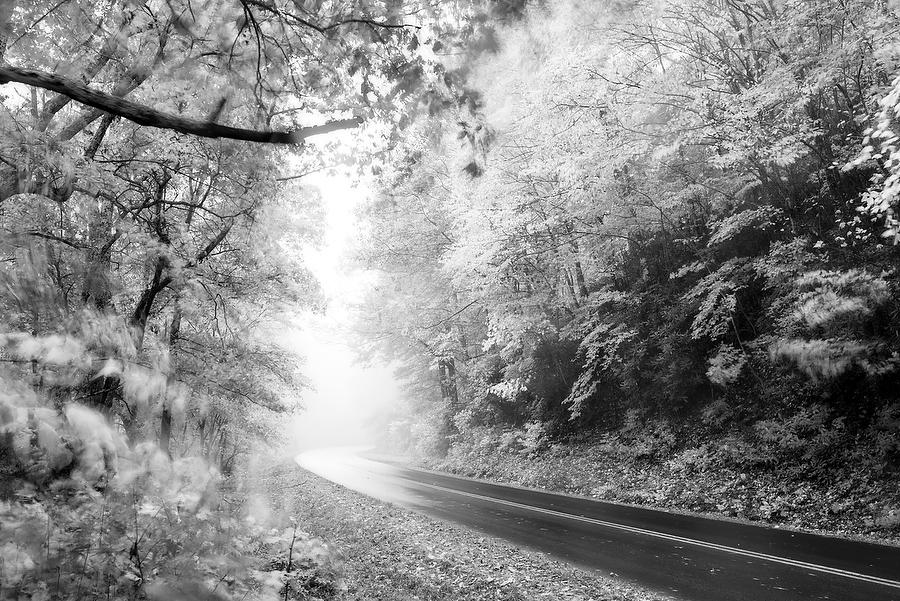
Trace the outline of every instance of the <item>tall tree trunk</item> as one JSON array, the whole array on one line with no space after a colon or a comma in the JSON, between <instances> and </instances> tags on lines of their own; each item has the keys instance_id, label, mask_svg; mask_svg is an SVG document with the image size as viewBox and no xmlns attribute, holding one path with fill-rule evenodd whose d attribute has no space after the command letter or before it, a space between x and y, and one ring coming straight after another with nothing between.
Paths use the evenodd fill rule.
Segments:
<instances>
[{"instance_id":1,"label":"tall tree trunk","mask_svg":"<svg viewBox=\"0 0 900 601\"><path fill-rule=\"evenodd\" d=\"M571 298L574 306L576 308L580 306L579 297L574 279L569 268L563 265L562 270L563 279L566 291Z\"/></svg>"},{"instance_id":2,"label":"tall tree trunk","mask_svg":"<svg viewBox=\"0 0 900 601\"><path fill-rule=\"evenodd\" d=\"M164 452L171 457L171 439L172 417L169 395L176 382L176 370L175 366L177 343L179 335L182 313L176 299L175 307L169 330L169 361L166 388L166 393L163 403L160 420L159 445Z\"/></svg>"},{"instance_id":3,"label":"tall tree trunk","mask_svg":"<svg viewBox=\"0 0 900 601\"><path fill-rule=\"evenodd\" d=\"M445 401L448 407L454 409L458 406L458 393L456 381L456 374L455 361L452 357L439 359L439 365L440 381L442 393L442 397Z\"/></svg>"},{"instance_id":4,"label":"tall tree trunk","mask_svg":"<svg viewBox=\"0 0 900 601\"><path fill-rule=\"evenodd\" d=\"M110 238L103 240L110 227L109 218L98 211L91 219L88 230L88 248L82 287L81 298L83 306L95 309L99 312L108 311L111 305L112 293L109 280L112 247L121 234L117 233ZM106 376L89 381L86 393L92 405L111 418L115 410L119 397L120 380L114 376Z\"/></svg>"},{"instance_id":5,"label":"tall tree trunk","mask_svg":"<svg viewBox=\"0 0 900 601\"><path fill-rule=\"evenodd\" d=\"M159 446L167 456L172 457L171 446L171 438L172 416L168 407L165 403L163 406L160 422Z\"/></svg>"},{"instance_id":6,"label":"tall tree trunk","mask_svg":"<svg viewBox=\"0 0 900 601\"><path fill-rule=\"evenodd\" d=\"M149 284L140 297L131 317L131 324L134 329L135 345L139 353L142 347L146 328L156 297L172 280L171 276L165 275L167 261L160 256L154 267L154 273Z\"/></svg>"},{"instance_id":7,"label":"tall tree trunk","mask_svg":"<svg viewBox=\"0 0 900 601\"><path fill-rule=\"evenodd\" d=\"M571 245L574 262L574 278L576 287L581 300L586 299L588 295L588 290L586 285L586 281L580 258L580 247L577 240L572 240Z\"/></svg>"},{"instance_id":8,"label":"tall tree trunk","mask_svg":"<svg viewBox=\"0 0 900 601\"><path fill-rule=\"evenodd\" d=\"M449 449L450 443L450 437L457 433L457 429L453 420L453 417L456 413L459 407L458 390L456 380L456 372L455 361L453 357L446 357L439 359L438 364L439 375L444 414L444 438L442 452L446 453Z\"/></svg>"}]
</instances>

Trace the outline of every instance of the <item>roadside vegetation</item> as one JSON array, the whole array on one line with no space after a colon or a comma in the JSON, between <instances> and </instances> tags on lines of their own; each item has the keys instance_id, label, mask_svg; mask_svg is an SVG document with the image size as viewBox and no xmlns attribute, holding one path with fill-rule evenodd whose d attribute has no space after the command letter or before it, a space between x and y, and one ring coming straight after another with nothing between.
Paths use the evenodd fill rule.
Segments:
<instances>
[{"instance_id":1,"label":"roadside vegetation","mask_svg":"<svg viewBox=\"0 0 900 601\"><path fill-rule=\"evenodd\" d=\"M563 2L529 5L498 32L490 49L462 66L471 101L410 129L365 216L370 226L359 246L359 262L381 274L380 284L360 307L360 341L372 356L395 360L408 386L407 402L385 426L387 440L436 467L612 498L840 532L896 537L900 530L900 354L900 286L898 232L898 126L900 23L895 5L871 0L706 1L662 0L655 2Z\"/></svg>"},{"instance_id":2,"label":"roadside vegetation","mask_svg":"<svg viewBox=\"0 0 900 601\"><path fill-rule=\"evenodd\" d=\"M410 458L422 466L467 476L620 502L678 510L897 544L900 540L900 495L895 474L871 467L866 444L823 461L797 454L780 453L777 460L770 459L763 449L754 448L734 437L720 439L713 436L700 445L675 448L676 434L670 431L647 435L642 428L598 435L592 439L534 440L526 430L485 431L471 444L454 444L445 456L417 455Z\"/></svg>"}]
</instances>

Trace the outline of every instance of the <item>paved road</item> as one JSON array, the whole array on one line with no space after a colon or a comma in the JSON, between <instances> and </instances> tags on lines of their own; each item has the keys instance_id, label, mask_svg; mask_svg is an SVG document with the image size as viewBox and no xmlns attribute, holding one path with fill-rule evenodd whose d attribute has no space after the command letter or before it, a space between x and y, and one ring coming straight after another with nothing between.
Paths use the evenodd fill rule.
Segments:
<instances>
[{"instance_id":1,"label":"paved road","mask_svg":"<svg viewBox=\"0 0 900 601\"><path fill-rule=\"evenodd\" d=\"M824 599L839 601L900 601L900 547L891 547L633 507L455 477L363 458L353 451L345 449L307 452L297 458L303 467L326 478L369 495L483 531L488 534L552 554L582 566L617 576L681 599L711 601L790 601Z\"/></svg>"}]
</instances>

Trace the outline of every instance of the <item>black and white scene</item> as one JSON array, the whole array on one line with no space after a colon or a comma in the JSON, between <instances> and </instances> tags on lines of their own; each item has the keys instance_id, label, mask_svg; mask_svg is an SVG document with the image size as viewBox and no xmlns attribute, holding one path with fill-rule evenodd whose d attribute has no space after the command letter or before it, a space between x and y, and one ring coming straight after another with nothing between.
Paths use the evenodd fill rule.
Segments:
<instances>
[{"instance_id":1,"label":"black and white scene","mask_svg":"<svg viewBox=\"0 0 900 601\"><path fill-rule=\"evenodd\" d=\"M0 601L900 601L900 0L0 0Z\"/></svg>"}]
</instances>

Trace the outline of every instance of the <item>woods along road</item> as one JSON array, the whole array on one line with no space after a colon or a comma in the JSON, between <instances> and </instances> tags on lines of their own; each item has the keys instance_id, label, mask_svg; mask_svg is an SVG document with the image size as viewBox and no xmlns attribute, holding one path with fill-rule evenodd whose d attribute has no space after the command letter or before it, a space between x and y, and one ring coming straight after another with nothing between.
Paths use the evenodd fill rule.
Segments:
<instances>
[{"instance_id":1,"label":"woods along road","mask_svg":"<svg viewBox=\"0 0 900 601\"><path fill-rule=\"evenodd\" d=\"M604 502L460 478L362 457L353 449L325 449L305 452L297 458L302 467L334 482L382 500L392 502L557 556L573 563L619 577L682 599L719 601L742 600L764 601L815 599L883 601L900 599L900 547L886 546Z\"/></svg>"}]
</instances>

